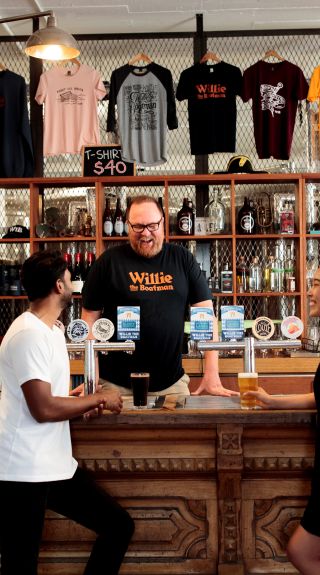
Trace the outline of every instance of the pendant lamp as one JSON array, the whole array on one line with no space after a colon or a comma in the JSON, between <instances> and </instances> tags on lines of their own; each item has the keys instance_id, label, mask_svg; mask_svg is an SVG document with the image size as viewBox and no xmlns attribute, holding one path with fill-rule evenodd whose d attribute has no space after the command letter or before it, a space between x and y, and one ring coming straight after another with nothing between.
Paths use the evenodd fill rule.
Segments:
<instances>
[{"instance_id":1,"label":"pendant lamp","mask_svg":"<svg viewBox=\"0 0 320 575\"><path fill-rule=\"evenodd\" d=\"M34 20L42 16L48 16L46 27L35 31L29 38L26 44L25 51L28 56L48 60L65 60L75 58L79 55L80 51L78 48L77 43L74 37L56 26L56 19L52 11L29 14L0 19L0 24L19 20L32 19Z\"/></svg>"}]
</instances>

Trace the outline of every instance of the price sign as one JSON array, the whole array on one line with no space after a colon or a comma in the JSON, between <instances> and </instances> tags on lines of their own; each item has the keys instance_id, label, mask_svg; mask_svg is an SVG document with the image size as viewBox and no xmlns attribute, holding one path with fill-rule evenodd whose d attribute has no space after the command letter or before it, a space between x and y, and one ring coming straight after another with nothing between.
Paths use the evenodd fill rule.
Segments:
<instances>
[{"instance_id":1,"label":"price sign","mask_svg":"<svg viewBox=\"0 0 320 575\"><path fill-rule=\"evenodd\" d=\"M120 145L112 144L114 145L96 146L83 146L82 151L82 176L124 176L135 175L135 162L125 162L122 158L121 149Z\"/></svg>"}]
</instances>

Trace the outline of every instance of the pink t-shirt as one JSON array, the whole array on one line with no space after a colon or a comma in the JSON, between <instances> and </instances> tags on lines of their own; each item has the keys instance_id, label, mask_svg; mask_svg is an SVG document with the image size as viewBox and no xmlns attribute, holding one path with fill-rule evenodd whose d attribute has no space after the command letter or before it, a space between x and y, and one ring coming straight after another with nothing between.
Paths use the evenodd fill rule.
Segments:
<instances>
[{"instance_id":1,"label":"pink t-shirt","mask_svg":"<svg viewBox=\"0 0 320 575\"><path fill-rule=\"evenodd\" d=\"M65 153L79 153L84 145L100 145L99 126L97 108L97 102L107 94L99 73L85 64L80 64L79 68L75 63L69 71L62 67L57 66L42 74L40 79L35 98L39 105L45 103L44 126L44 155L55 155Z\"/></svg>"}]
</instances>

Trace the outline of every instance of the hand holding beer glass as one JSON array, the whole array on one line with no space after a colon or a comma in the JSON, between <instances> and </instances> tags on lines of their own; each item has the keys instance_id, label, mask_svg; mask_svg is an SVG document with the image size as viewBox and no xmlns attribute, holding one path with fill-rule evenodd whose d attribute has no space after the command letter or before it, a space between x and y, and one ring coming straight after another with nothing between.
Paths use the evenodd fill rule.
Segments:
<instances>
[{"instance_id":1,"label":"hand holding beer glass","mask_svg":"<svg viewBox=\"0 0 320 575\"><path fill-rule=\"evenodd\" d=\"M135 408L147 408L147 400L149 384L150 374L145 372L135 372L130 374L130 378L133 395L133 404Z\"/></svg>"},{"instance_id":2,"label":"hand holding beer glass","mask_svg":"<svg viewBox=\"0 0 320 575\"><path fill-rule=\"evenodd\" d=\"M254 397L248 397L244 396L245 393L251 391L258 391L258 374L254 372L248 372L244 373L238 373L238 382L240 394L240 403L241 409L257 409L256 400Z\"/></svg>"}]
</instances>

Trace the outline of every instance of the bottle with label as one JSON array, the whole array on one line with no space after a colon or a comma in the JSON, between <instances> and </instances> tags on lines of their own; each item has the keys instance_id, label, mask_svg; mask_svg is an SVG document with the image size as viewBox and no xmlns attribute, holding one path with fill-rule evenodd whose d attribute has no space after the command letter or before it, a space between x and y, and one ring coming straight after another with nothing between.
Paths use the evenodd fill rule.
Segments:
<instances>
[{"instance_id":1,"label":"bottle with label","mask_svg":"<svg viewBox=\"0 0 320 575\"><path fill-rule=\"evenodd\" d=\"M189 202L188 198L184 198L182 208L178 211L177 216L177 231L178 235L194 235L194 219L193 210L189 206Z\"/></svg>"},{"instance_id":2,"label":"bottle with label","mask_svg":"<svg viewBox=\"0 0 320 575\"><path fill-rule=\"evenodd\" d=\"M76 252L75 257L75 261L73 270L71 278L72 284L72 292L75 294L81 294L83 286L84 280L83 266L82 257L82 253L80 252Z\"/></svg>"},{"instance_id":3,"label":"bottle with label","mask_svg":"<svg viewBox=\"0 0 320 575\"><path fill-rule=\"evenodd\" d=\"M204 206L204 216L206 219L206 226L208 234L223 234L225 227L225 208L221 200L220 190L215 190L213 200Z\"/></svg>"},{"instance_id":4,"label":"bottle with label","mask_svg":"<svg viewBox=\"0 0 320 575\"><path fill-rule=\"evenodd\" d=\"M275 288L275 278L274 261L274 257L273 255L269 255L267 264L266 265L263 272L263 289L265 292L269 292L276 291Z\"/></svg>"},{"instance_id":5,"label":"bottle with label","mask_svg":"<svg viewBox=\"0 0 320 575\"><path fill-rule=\"evenodd\" d=\"M254 256L250 265L249 270L249 291L250 293L259 292L262 290L262 269L257 256Z\"/></svg>"},{"instance_id":6,"label":"bottle with label","mask_svg":"<svg viewBox=\"0 0 320 575\"><path fill-rule=\"evenodd\" d=\"M295 292L296 287L295 285L295 281L294 260L292 254L292 246L288 245L287 248L286 252L286 256L284 264L284 290L287 292Z\"/></svg>"},{"instance_id":7,"label":"bottle with label","mask_svg":"<svg viewBox=\"0 0 320 575\"><path fill-rule=\"evenodd\" d=\"M231 269L229 269L229 264L230 263L226 262L223 267L223 269L221 272L221 292L224 293L232 293L232 283L233 273Z\"/></svg>"},{"instance_id":8,"label":"bottle with label","mask_svg":"<svg viewBox=\"0 0 320 575\"><path fill-rule=\"evenodd\" d=\"M110 198L106 198L105 211L104 209L103 218L103 231L104 235L109 237L113 235L113 221L112 214L110 206Z\"/></svg>"},{"instance_id":9,"label":"bottle with label","mask_svg":"<svg viewBox=\"0 0 320 575\"><path fill-rule=\"evenodd\" d=\"M289 201L285 201L283 205L283 207L280 212L280 233L283 234L293 234L294 232L294 214L293 205Z\"/></svg>"},{"instance_id":10,"label":"bottle with label","mask_svg":"<svg viewBox=\"0 0 320 575\"><path fill-rule=\"evenodd\" d=\"M275 248L274 269L273 267L274 275L274 289L273 291L279 292L283 292L284 290L284 263L282 259L280 258L279 249L279 245L276 245Z\"/></svg>"},{"instance_id":11,"label":"bottle with label","mask_svg":"<svg viewBox=\"0 0 320 575\"><path fill-rule=\"evenodd\" d=\"M124 218L123 213L121 209L120 202L120 198L118 197L117 199L115 212L114 215L113 225L114 235L117 236L122 236L124 233Z\"/></svg>"},{"instance_id":12,"label":"bottle with label","mask_svg":"<svg viewBox=\"0 0 320 575\"><path fill-rule=\"evenodd\" d=\"M244 256L240 256L238 265L236 269L237 285L237 289L238 293L248 292L248 281L249 279L248 274L248 270L247 266L245 262L245 258Z\"/></svg>"},{"instance_id":13,"label":"bottle with label","mask_svg":"<svg viewBox=\"0 0 320 575\"><path fill-rule=\"evenodd\" d=\"M256 218L254 206L250 204L248 197L245 197L243 206L240 209L238 213L238 233L241 234L247 234L247 235L256 233Z\"/></svg>"}]
</instances>

